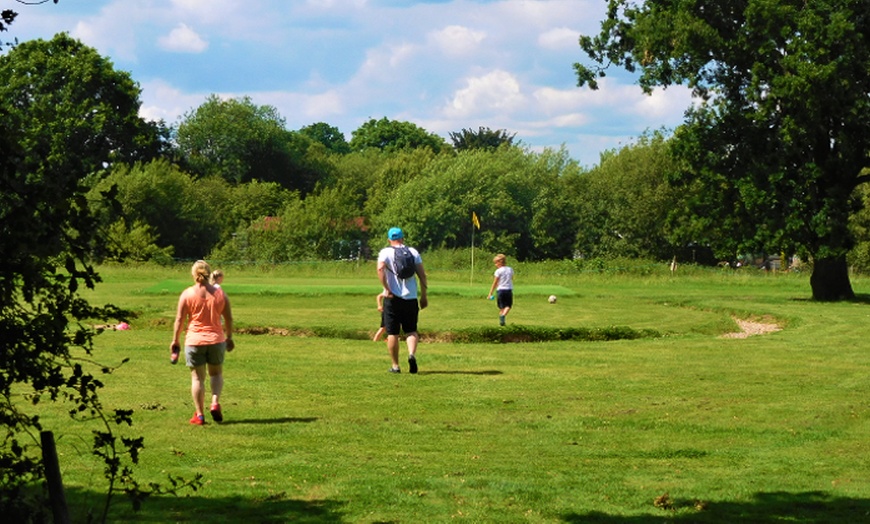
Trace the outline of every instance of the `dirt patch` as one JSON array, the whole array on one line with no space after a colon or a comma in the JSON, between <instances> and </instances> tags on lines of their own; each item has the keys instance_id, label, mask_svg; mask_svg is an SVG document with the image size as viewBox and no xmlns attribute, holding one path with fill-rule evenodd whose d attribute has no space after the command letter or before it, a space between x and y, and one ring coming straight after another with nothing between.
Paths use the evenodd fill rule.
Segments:
<instances>
[{"instance_id":1,"label":"dirt patch","mask_svg":"<svg viewBox=\"0 0 870 524\"><path fill-rule=\"evenodd\" d=\"M782 326L768 318L758 319L740 319L735 317L733 319L741 330L740 332L727 333L721 336L721 338L748 338L749 336L762 335L782 330Z\"/></svg>"},{"instance_id":2,"label":"dirt patch","mask_svg":"<svg viewBox=\"0 0 870 524\"><path fill-rule=\"evenodd\" d=\"M311 331L302 330L290 330L281 328L267 327L258 327L243 328L235 329L235 333L241 334L254 335L300 336L303 337L312 335Z\"/></svg>"}]
</instances>

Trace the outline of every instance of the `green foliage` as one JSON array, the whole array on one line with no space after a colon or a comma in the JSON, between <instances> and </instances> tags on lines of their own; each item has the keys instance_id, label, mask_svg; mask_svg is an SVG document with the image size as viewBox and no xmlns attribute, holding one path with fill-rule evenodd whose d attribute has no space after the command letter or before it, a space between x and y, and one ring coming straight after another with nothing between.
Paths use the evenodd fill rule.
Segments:
<instances>
[{"instance_id":1,"label":"green foliage","mask_svg":"<svg viewBox=\"0 0 870 524\"><path fill-rule=\"evenodd\" d=\"M5 119L14 123L16 141L24 146L25 169L34 177L47 177L61 171L75 173L78 178L102 170L106 164L149 159L160 149L157 126L144 122L138 115L140 90L128 73L114 70L111 62L92 49L64 34L58 34L51 41L36 40L23 43L0 57L0 107ZM71 194L73 186L65 189L62 194Z\"/></svg>"},{"instance_id":2,"label":"green foliage","mask_svg":"<svg viewBox=\"0 0 870 524\"><path fill-rule=\"evenodd\" d=\"M158 247L158 238L151 226L141 220L135 221L132 225L128 225L126 220L122 218L113 223L107 230L107 240L111 247L106 254L106 260L141 262L150 261L165 264L171 261L173 253L173 246Z\"/></svg>"},{"instance_id":3,"label":"green foliage","mask_svg":"<svg viewBox=\"0 0 870 524\"><path fill-rule=\"evenodd\" d=\"M478 245L495 252L504 252L522 260L567 255L572 250L571 210L560 197L562 175L577 169L576 164L568 159L565 152L526 153L516 148L504 148L493 152L481 150L462 152L453 156L439 156L425 166L423 172L411 181L395 185L394 194L380 214L370 218L375 232L385 231L391 226L400 224L411 244L424 249L470 247L472 234L471 211L476 212L482 224L481 230L477 233ZM374 236L372 248L382 245L382 237Z\"/></svg>"},{"instance_id":4,"label":"green foliage","mask_svg":"<svg viewBox=\"0 0 870 524\"><path fill-rule=\"evenodd\" d=\"M231 197L229 185L221 179L213 177L198 180L164 160L158 160L147 164L117 165L109 175L90 190L89 197L97 207L101 205L101 195L114 186L120 211L102 204L102 211L105 222L117 224L118 218L123 218L127 227L146 224L151 228L158 251L164 248L172 248L177 256L184 258L201 258L232 230L227 228L234 222L230 214ZM131 252L131 256L136 260L147 259L145 253Z\"/></svg>"},{"instance_id":5,"label":"green foliage","mask_svg":"<svg viewBox=\"0 0 870 524\"><path fill-rule=\"evenodd\" d=\"M218 218L218 220L226 221L227 230L234 231L238 228L259 220L264 217L277 216L287 203L297 199L299 194L283 188L280 184L273 182L262 182L254 180L246 184L241 184L230 188L228 206L228 216Z\"/></svg>"},{"instance_id":6,"label":"green foliage","mask_svg":"<svg viewBox=\"0 0 870 524\"><path fill-rule=\"evenodd\" d=\"M862 185L855 189L855 197L860 203L860 211L853 214L850 218L850 230L856 241L854 248L849 252L848 259L851 268L866 274L870 272L870 204L870 188L866 185ZM864 171L865 176L870 175L870 169Z\"/></svg>"},{"instance_id":7,"label":"green foliage","mask_svg":"<svg viewBox=\"0 0 870 524\"><path fill-rule=\"evenodd\" d=\"M321 170L324 166L313 157L309 157L309 151L315 142L306 135L286 130L284 119L273 106L257 106L248 98L222 100L216 95L211 95L197 108L185 114L179 124L175 138L180 153L186 165L194 173L201 176L219 176L233 184L259 180L265 182L276 182L287 188L305 193L312 190L317 181L322 175Z\"/></svg>"},{"instance_id":8,"label":"green foliage","mask_svg":"<svg viewBox=\"0 0 870 524\"><path fill-rule=\"evenodd\" d=\"M288 172L281 177L274 179L288 189L295 190L304 196L313 191L321 180L330 179L333 175L332 153L322 144L298 132L289 132L286 138L292 164ZM268 181L269 179L261 177L262 180Z\"/></svg>"},{"instance_id":9,"label":"green foliage","mask_svg":"<svg viewBox=\"0 0 870 524\"><path fill-rule=\"evenodd\" d=\"M512 146L516 133L510 134L504 129L494 131L487 127L482 126L476 131L464 128L459 132L451 132L450 136L454 149L458 151L473 149L484 149L493 150L498 148L503 145Z\"/></svg>"},{"instance_id":10,"label":"green foliage","mask_svg":"<svg viewBox=\"0 0 870 524\"><path fill-rule=\"evenodd\" d=\"M101 210L104 223L111 224L110 241L99 253L110 258L122 258L135 261L164 260L172 254L184 259L201 258L232 237L232 233L247 228L253 223L261 223L265 217L276 217L287 203L298 198L298 194L285 189L277 183L253 181L233 186L217 176L197 179L164 160L160 160L145 165L117 166L108 177L93 187L89 193L89 199ZM112 190L121 206L117 209L102 203L102 193Z\"/></svg>"},{"instance_id":11,"label":"green foliage","mask_svg":"<svg viewBox=\"0 0 870 524\"><path fill-rule=\"evenodd\" d=\"M325 146L329 151L340 154L346 154L350 152L350 147L344 135L338 128L323 122L319 122L300 128L299 133Z\"/></svg>"},{"instance_id":12,"label":"green foliage","mask_svg":"<svg viewBox=\"0 0 870 524\"><path fill-rule=\"evenodd\" d=\"M576 249L586 257L629 257L665 259L674 255L674 247L669 240L667 222L669 214L678 212L682 208L681 193L670 186L668 178L676 168L663 132L646 133L635 143L602 154L600 164L586 173L571 180L569 198L574 205L578 227Z\"/></svg>"},{"instance_id":13,"label":"green foliage","mask_svg":"<svg viewBox=\"0 0 870 524\"><path fill-rule=\"evenodd\" d=\"M407 149L428 148L435 152L442 152L450 150L444 139L437 135L429 132L410 122L389 120L385 117L380 120L370 119L353 132L349 147L354 151L361 151L371 148L379 149L388 152L393 152Z\"/></svg>"},{"instance_id":14,"label":"green foliage","mask_svg":"<svg viewBox=\"0 0 870 524\"><path fill-rule=\"evenodd\" d=\"M329 260L355 258L359 256L364 232L352 195L335 188L327 188L314 195L310 195L305 199L290 199L278 215L253 222L241 230L228 242L212 253L211 257L224 260L253 261L276 263L305 260Z\"/></svg>"},{"instance_id":15,"label":"green foliage","mask_svg":"<svg viewBox=\"0 0 870 524\"><path fill-rule=\"evenodd\" d=\"M361 212L374 192L373 188L377 179L377 173L381 168L393 155L384 153L377 149L371 148L364 151L349 153L345 155L335 155L331 156L332 167L329 178L321 180L321 187L336 187L353 195Z\"/></svg>"},{"instance_id":16,"label":"green foliage","mask_svg":"<svg viewBox=\"0 0 870 524\"><path fill-rule=\"evenodd\" d=\"M369 217L375 217L381 214L389 202L395 198L397 189L414 180L424 172L431 163L439 157L431 150L427 148L416 148L418 149L397 151L391 154L382 154L382 159L373 175L373 179L366 192L365 214ZM374 236L383 238L385 231L376 231Z\"/></svg>"},{"instance_id":17,"label":"green foliage","mask_svg":"<svg viewBox=\"0 0 870 524\"><path fill-rule=\"evenodd\" d=\"M265 176L270 179L283 173L289 164L284 143L285 121L273 106L256 106L249 98L222 100L214 94L208 97L204 103L194 110L187 112L179 123L175 139L179 150L187 165L195 174L220 176L232 183L246 182L261 174L255 172L254 164L267 163L272 171ZM266 158L256 159L258 153L265 154Z\"/></svg>"}]
</instances>

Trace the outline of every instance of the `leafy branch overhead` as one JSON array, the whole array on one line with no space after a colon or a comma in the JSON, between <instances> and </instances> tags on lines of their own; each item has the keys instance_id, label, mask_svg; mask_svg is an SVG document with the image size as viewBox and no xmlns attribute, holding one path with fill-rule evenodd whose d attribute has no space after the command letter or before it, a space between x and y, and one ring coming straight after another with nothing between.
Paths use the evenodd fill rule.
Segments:
<instances>
[{"instance_id":1,"label":"leafy branch overhead","mask_svg":"<svg viewBox=\"0 0 870 524\"><path fill-rule=\"evenodd\" d=\"M0 437L0 512L11 522L29 522L46 504L23 495L42 478L43 464L34 434L47 428L33 411L40 400L65 402L73 419L83 415L102 419L104 428L95 433L94 453L104 461L108 492L102 522L113 494L121 489L135 499L149 492L138 488L130 472L142 446L140 438L121 436L120 426L131 424L131 412L107 410L98 397L104 385L97 376L114 370L92 360L97 332L90 326L93 321L122 320L130 314L112 305L94 306L83 297L84 288L91 289L101 282L92 256L107 244L106 233L85 196L89 184L99 180L107 168L119 163L148 160L160 150L155 128L138 117L139 89L126 73L115 72L110 62L79 42L63 34L47 42L41 40L23 43L0 57L0 209L0 250L5 255L0 274L0 415L4 430ZM114 194L110 189L101 195L108 199Z\"/></svg>"}]
</instances>

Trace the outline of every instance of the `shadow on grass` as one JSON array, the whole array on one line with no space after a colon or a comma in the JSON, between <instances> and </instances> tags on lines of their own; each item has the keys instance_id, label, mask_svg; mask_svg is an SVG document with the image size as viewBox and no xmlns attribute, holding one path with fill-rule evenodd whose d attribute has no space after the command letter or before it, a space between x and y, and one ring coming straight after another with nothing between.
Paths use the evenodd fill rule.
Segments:
<instances>
[{"instance_id":1,"label":"shadow on grass","mask_svg":"<svg viewBox=\"0 0 870 524\"><path fill-rule=\"evenodd\" d=\"M616 516L598 512L582 514L573 513L564 516L562 521L570 523L602 523L606 524L615 523L716 523L731 522L772 523L791 522L805 524L849 523L870 521L870 500L856 498L836 497L828 493L812 491L795 493L781 492L756 493L753 502L736 502L722 501L714 502L671 500L667 508L659 508L659 515L627 516Z\"/></svg>"},{"instance_id":2,"label":"shadow on grass","mask_svg":"<svg viewBox=\"0 0 870 524\"><path fill-rule=\"evenodd\" d=\"M282 418L258 419L232 419L223 421L218 425L249 424L273 424L296 423L312 423L320 419L317 417L280 417Z\"/></svg>"},{"instance_id":3,"label":"shadow on grass","mask_svg":"<svg viewBox=\"0 0 870 524\"><path fill-rule=\"evenodd\" d=\"M856 293L854 298L845 300L841 302L866 305L870 305L870 294L864 294ZM817 301L811 297L796 297L789 300L795 302L818 303L834 303L839 301Z\"/></svg>"},{"instance_id":4,"label":"shadow on grass","mask_svg":"<svg viewBox=\"0 0 870 524\"><path fill-rule=\"evenodd\" d=\"M332 500L302 500L286 498L285 492L277 492L266 497L254 498L231 497L219 498L207 498L199 496L157 496L146 499L139 511L134 511L127 499L120 496L114 499L108 522L164 523L169 522L240 522L269 524L290 522L299 523L343 523L342 508L344 503ZM88 509L97 515L105 502L104 495L89 491L68 489L66 493L70 510L72 522L88 522Z\"/></svg>"},{"instance_id":5,"label":"shadow on grass","mask_svg":"<svg viewBox=\"0 0 870 524\"><path fill-rule=\"evenodd\" d=\"M471 375L490 376L499 375L503 374L503 372L496 370L468 371L444 370L436 370L432 371L419 371L418 374L421 375Z\"/></svg>"}]
</instances>

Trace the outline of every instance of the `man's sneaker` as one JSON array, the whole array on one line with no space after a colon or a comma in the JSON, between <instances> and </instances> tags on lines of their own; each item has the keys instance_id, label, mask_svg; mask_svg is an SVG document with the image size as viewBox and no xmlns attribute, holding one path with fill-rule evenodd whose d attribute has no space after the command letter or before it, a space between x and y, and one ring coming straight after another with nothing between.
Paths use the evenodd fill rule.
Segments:
<instances>
[{"instance_id":1,"label":"man's sneaker","mask_svg":"<svg viewBox=\"0 0 870 524\"><path fill-rule=\"evenodd\" d=\"M400 368L392 368L392 366L389 370L390 373L401 373Z\"/></svg>"},{"instance_id":2,"label":"man's sneaker","mask_svg":"<svg viewBox=\"0 0 870 524\"><path fill-rule=\"evenodd\" d=\"M221 409L220 404L212 404L210 408L210 413L212 417L215 422L222 422L223 418Z\"/></svg>"},{"instance_id":3,"label":"man's sneaker","mask_svg":"<svg viewBox=\"0 0 870 524\"><path fill-rule=\"evenodd\" d=\"M409 365L409 372L413 374L417 373L418 369L416 359L414 355L409 355L408 361Z\"/></svg>"},{"instance_id":4,"label":"man's sneaker","mask_svg":"<svg viewBox=\"0 0 870 524\"><path fill-rule=\"evenodd\" d=\"M205 423L204 415L195 413L191 419L190 420L190 424L199 425L204 425Z\"/></svg>"},{"instance_id":5,"label":"man's sneaker","mask_svg":"<svg viewBox=\"0 0 870 524\"><path fill-rule=\"evenodd\" d=\"M499 320L500 326L505 326L506 322L505 315L504 317L503 315L499 317Z\"/></svg>"}]
</instances>

